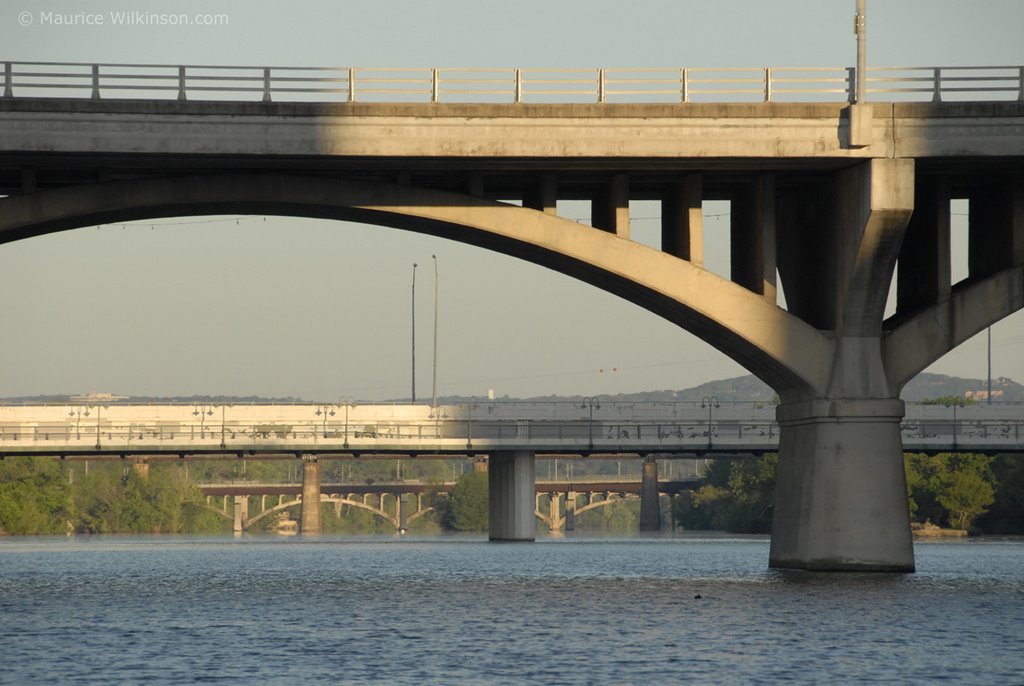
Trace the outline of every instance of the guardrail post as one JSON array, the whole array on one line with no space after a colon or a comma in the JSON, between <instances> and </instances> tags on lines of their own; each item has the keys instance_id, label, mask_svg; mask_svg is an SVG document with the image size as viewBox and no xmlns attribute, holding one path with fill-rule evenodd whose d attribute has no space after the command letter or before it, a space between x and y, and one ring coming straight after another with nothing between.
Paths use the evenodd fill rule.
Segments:
<instances>
[{"instance_id":1,"label":"guardrail post","mask_svg":"<svg viewBox=\"0 0 1024 686\"><path fill-rule=\"evenodd\" d=\"M688 68L682 68L680 71L680 95L682 103L689 103L688 73Z\"/></svg>"},{"instance_id":2,"label":"guardrail post","mask_svg":"<svg viewBox=\"0 0 1024 686\"><path fill-rule=\"evenodd\" d=\"M355 83L356 75L354 67L350 67L348 71L348 102L355 102L356 98L356 90Z\"/></svg>"},{"instance_id":3,"label":"guardrail post","mask_svg":"<svg viewBox=\"0 0 1024 686\"><path fill-rule=\"evenodd\" d=\"M514 74L514 103L518 104L522 102L522 72L521 68L516 68ZM1022 68L1022 83L1024 83L1024 68ZM1023 88L1021 92L1024 92Z\"/></svg>"},{"instance_id":4,"label":"guardrail post","mask_svg":"<svg viewBox=\"0 0 1024 686\"><path fill-rule=\"evenodd\" d=\"M100 99L99 72L99 64L92 64L92 90L91 99Z\"/></svg>"},{"instance_id":5,"label":"guardrail post","mask_svg":"<svg viewBox=\"0 0 1024 686\"><path fill-rule=\"evenodd\" d=\"M13 78L13 74L12 63L6 62L4 65L4 84L5 82L3 97L9 98L13 96L13 86L12 82ZM1024 84L1024 68L1022 68L1022 84Z\"/></svg>"},{"instance_id":6,"label":"guardrail post","mask_svg":"<svg viewBox=\"0 0 1024 686\"><path fill-rule=\"evenodd\" d=\"M1021 66L1018 68L1019 72L1019 81L1018 102L1024 102L1024 66ZM8 84L10 84L10 76L8 76Z\"/></svg>"},{"instance_id":7,"label":"guardrail post","mask_svg":"<svg viewBox=\"0 0 1024 686\"><path fill-rule=\"evenodd\" d=\"M605 103L605 69L601 67L598 71L598 103Z\"/></svg>"},{"instance_id":8,"label":"guardrail post","mask_svg":"<svg viewBox=\"0 0 1024 686\"><path fill-rule=\"evenodd\" d=\"M263 90L262 101L266 103L271 102L272 99L271 94L271 70L268 66L263 69Z\"/></svg>"},{"instance_id":9,"label":"guardrail post","mask_svg":"<svg viewBox=\"0 0 1024 686\"><path fill-rule=\"evenodd\" d=\"M857 72L855 67L847 67L847 78L848 100L849 104L854 104L856 102L857 82L860 76Z\"/></svg>"},{"instance_id":10,"label":"guardrail post","mask_svg":"<svg viewBox=\"0 0 1024 686\"><path fill-rule=\"evenodd\" d=\"M178 92L177 99L180 101L184 101L187 99L186 94L186 66L178 66Z\"/></svg>"},{"instance_id":11,"label":"guardrail post","mask_svg":"<svg viewBox=\"0 0 1024 686\"><path fill-rule=\"evenodd\" d=\"M933 102L941 102L941 70L940 66L933 69Z\"/></svg>"},{"instance_id":12,"label":"guardrail post","mask_svg":"<svg viewBox=\"0 0 1024 686\"><path fill-rule=\"evenodd\" d=\"M439 71L436 67L431 70L431 102L435 103L439 102Z\"/></svg>"},{"instance_id":13,"label":"guardrail post","mask_svg":"<svg viewBox=\"0 0 1024 686\"><path fill-rule=\"evenodd\" d=\"M764 71L764 102L768 103L772 102L772 67L767 67Z\"/></svg>"}]
</instances>

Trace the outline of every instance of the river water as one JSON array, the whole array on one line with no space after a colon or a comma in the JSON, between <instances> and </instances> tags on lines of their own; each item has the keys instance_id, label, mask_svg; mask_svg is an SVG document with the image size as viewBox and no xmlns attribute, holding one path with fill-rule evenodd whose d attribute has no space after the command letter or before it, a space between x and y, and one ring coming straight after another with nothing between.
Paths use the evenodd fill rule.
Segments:
<instances>
[{"instance_id":1,"label":"river water","mask_svg":"<svg viewBox=\"0 0 1024 686\"><path fill-rule=\"evenodd\" d=\"M1024 684L1024 542L1018 540L917 544L917 575L791 573L767 570L768 543L766 538L549 539L532 544L489 544L478 538L197 538L155 537L8 538L0 540L0 617L4 633L0 661L0 684L343 683L432 684L881 683Z\"/></svg>"}]
</instances>

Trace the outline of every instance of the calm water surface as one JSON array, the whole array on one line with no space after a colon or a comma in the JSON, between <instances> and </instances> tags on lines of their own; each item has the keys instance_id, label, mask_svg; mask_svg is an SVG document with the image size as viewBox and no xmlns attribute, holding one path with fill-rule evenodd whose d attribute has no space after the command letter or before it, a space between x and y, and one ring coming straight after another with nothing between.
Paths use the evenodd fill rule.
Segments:
<instances>
[{"instance_id":1,"label":"calm water surface","mask_svg":"<svg viewBox=\"0 0 1024 686\"><path fill-rule=\"evenodd\" d=\"M569 539L497 546L478 539L449 539L74 537L0 539L0 616L4 629L0 684L343 683L433 684L520 683L598 684L705 683L881 683L1024 684L1024 542L987 541L917 544L917 575L835 575L768 571L767 539L695 538L623 540Z\"/></svg>"}]
</instances>

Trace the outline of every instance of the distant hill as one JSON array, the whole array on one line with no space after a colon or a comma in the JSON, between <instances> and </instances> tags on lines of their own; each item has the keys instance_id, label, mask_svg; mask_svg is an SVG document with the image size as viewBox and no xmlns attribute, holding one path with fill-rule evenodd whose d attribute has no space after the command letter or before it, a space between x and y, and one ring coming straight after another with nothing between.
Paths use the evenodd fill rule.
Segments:
<instances>
[{"instance_id":1,"label":"distant hill","mask_svg":"<svg viewBox=\"0 0 1024 686\"><path fill-rule=\"evenodd\" d=\"M775 392L767 385L752 375L737 377L713 381L689 388L678 390L663 390L601 396L602 399L621 402L650 402L699 401L706 396L716 396L721 402L744 401L771 402L776 398ZM955 377L940 374L922 373L904 387L901 397L909 403L946 396L968 397L981 401L987 399L987 380ZM1006 377L992 379L992 394L994 402L1024 402L1024 386ZM545 396L525 399L536 401L581 401L583 396ZM472 399L466 397L445 397L443 402L465 402Z\"/></svg>"},{"instance_id":2,"label":"distant hill","mask_svg":"<svg viewBox=\"0 0 1024 686\"><path fill-rule=\"evenodd\" d=\"M772 402L777 395L771 388L752 375L747 375L709 382L681 390L661 390L600 396L602 400L621 402L652 402L699 401L706 396L716 396L720 402L745 401ZM983 379L960 378L939 374L922 373L915 378L903 389L902 399L912 402L948 396L965 397L982 401L987 398L987 381ZM165 396L133 396L120 402L149 403L241 404L267 402L284 403L307 402L302 399L293 397L230 396L223 395ZM1024 402L1024 386L1006 377L992 379L992 394L994 402ZM2 398L3 402L42 402L53 403L86 402L75 396L65 395L39 395ZM532 401L554 401L581 402L583 395L565 396L553 395L521 399ZM484 400L479 396L442 396L438 401L447 404ZM119 402L115 400L103 400L104 404ZM397 399L393 402L408 402L408 399ZM506 397L498 400L520 400Z\"/></svg>"}]
</instances>

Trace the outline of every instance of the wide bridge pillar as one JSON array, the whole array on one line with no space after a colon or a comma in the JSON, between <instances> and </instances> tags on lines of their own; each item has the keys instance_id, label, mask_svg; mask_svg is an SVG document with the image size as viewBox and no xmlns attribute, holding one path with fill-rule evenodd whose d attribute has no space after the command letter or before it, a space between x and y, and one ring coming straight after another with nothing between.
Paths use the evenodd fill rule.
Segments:
<instances>
[{"instance_id":1,"label":"wide bridge pillar","mask_svg":"<svg viewBox=\"0 0 1024 686\"><path fill-rule=\"evenodd\" d=\"M323 532L320 497L321 489L320 467L317 457L313 455L304 455L303 459L303 473L302 496L300 520L300 534L319 534Z\"/></svg>"},{"instance_id":2,"label":"wide bridge pillar","mask_svg":"<svg viewBox=\"0 0 1024 686\"><path fill-rule=\"evenodd\" d=\"M490 456L488 468L489 500L489 540L494 541L535 541L535 454L531 451L504 451L494 453Z\"/></svg>"},{"instance_id":3,"label":"wide bridge pillar","mask_svg":"<svg viewBox=\"0 0 1024 686\"><path fill-rule=\"evenodd\" d=\"M770 554L770 567L808 569L913 572L914 563L900 429L904 410L902 400L839 400L779 406L778 413L781 432Z\"/></svg>"},{"instance_id":4,"label":"wide bridge pillar","mask_svg":"<svg viewBox=\"0 0 1024 686\"><path fill-rule=\"evenodd\" d=\"M833 174L821 187L789 191L779 204L779 267L785 288L788 310L826 335L828 344L815 351L802 351L808 368L821 370L802 383L777 388L783 403L778 408L780 442L770 557L771 567L826 570L913 571L914 566L900 428L905 406L898 398L902 385L885 366L883 314L899 252L914 208L914 165L912 160L874 160Z\"/></svg>"}]
</instances>

